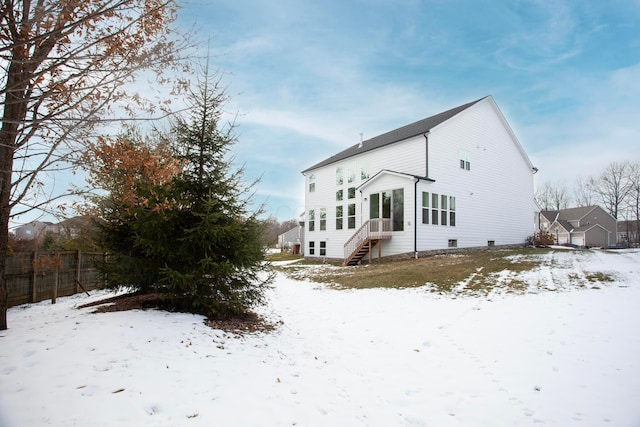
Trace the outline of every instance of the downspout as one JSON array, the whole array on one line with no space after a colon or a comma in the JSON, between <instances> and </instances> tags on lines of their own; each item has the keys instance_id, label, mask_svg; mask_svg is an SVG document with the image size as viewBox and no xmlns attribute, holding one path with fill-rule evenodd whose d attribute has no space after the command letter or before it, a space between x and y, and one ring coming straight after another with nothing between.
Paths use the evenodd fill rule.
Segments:
<instances>
[{"instance_id":1,"label":"downspout","mask_svg":"<svg viewBox=\"0 0 640 427\"><path fill-rule=\"evenodd\" d=\"M418 221L417 220L418 216L417 201L418 201L417 194L417 183L419 182L419 178L415 178L414 183L414 222L413 220L414 226L414 253L415 259L418 259L417 238L417 225Z\"/></svg>"},{"instance_id":2,"label":"downspout","mask_svg":"<svg viewBox=\"0 0 640 427\"><path fill-rule=\"evenodd\" d=\"M415 259L418 259L417 236L418 210L417 203L418 199L417 194L417 185L420 179L416 177L414 183L414 255ZM425 178L429 179L429 150L428 144L429 142L428 137L431 131L428 131L422 135L425 137Z\"/></svg>"},{"instance_id":3,"label":"downspout","mask_svg":"<svg viewBox=\"0 0 640 427\"><path fill-rule=\"evenodd\" d=\"M429 178L429 155L428 144L429 142L428 137L431 131L427 131L423 136L425 137L425 178Z\"/></svg>"}]
</instances>

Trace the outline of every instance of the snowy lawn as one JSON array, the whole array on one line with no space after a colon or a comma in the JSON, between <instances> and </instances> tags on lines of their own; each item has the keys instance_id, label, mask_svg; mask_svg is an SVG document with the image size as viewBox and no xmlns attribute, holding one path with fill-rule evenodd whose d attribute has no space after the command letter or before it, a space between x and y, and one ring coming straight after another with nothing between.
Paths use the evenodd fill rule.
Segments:
<instances>
[{"instance_id":1,"label":"snowy lawn","mask_svg":"<svg viewBox=\"0 0 640 427\"><path fill-rule=\"evenodd\" d=\"M341 290L279 275L262 314L274 322L283 321L276 332L237 336L205 326L201 316L153 311L136 311L95 314L75 307L109 295L98 292L59 299L55 306L46 302L9 309L9 330L0 332L0 427L44 426L366 426L424 425L431 426L640 426L640 251L549 252L543 265L518 275L530 288L523 294L500 293L499 288L486 297L435 293L429 288Z\"/></svg>"}]
</instances>

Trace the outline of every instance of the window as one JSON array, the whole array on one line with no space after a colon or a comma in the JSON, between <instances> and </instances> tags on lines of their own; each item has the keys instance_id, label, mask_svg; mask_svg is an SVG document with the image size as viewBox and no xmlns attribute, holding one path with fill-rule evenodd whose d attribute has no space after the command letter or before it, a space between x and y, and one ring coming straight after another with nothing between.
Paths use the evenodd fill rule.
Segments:
<instances>
[{"instance_id":1,"label":"window","mask_svg":"<svg viewBox=\"0 0 640 427\"><path fill-rule=\"evenodd\" d=\"M370 209L370 218L384 218L391 219L392 229L394 231L403 231L404 221L404 189L395 189L391 191L385 191L378 193L373 193L369 195L370 199L369 205Z\"/></svg>"},{"instance_id":2,"label":"window","mask_svg":"<svg viewBox=\"0 0 640 427\"><path fill-rule=\"evenodd\" d=\"M315 227L315 211L313 210L309 210L309 231L314 231Z\"/></svg>"},{"instance_id":3,"label":"window","mask_svg":"<svg viewBox=\"0 0 640 427\"><path fill-rule=\"evenodd\" d=\"M315 253L315 242L311 241L310 243L309 241L309 255L314 255Z\"/></svg>"},{"instance_id":4,"label":"window","mask_svg":"<svg viewBox=\"0 0 640 427\"><path fill-rule=\"evenodd\" d=\"M422 192L422 223L425 224L429 224L429 192Z\"/></svg>"},{"instance_id":5,"label":"window","mask_svg":"<svg viewBox=\"0 0 640 427\"><path fill-rule=\"evenodd\" d=\"M326 241L321 241L320 244L320 256L326 256Z\"/></svg>"},{"instance_id":6,"label":"window","mask_svg":"<svg viewBox=\"0 0 640 427\"><path fill-rule=\"evenodd\" d=\"M349 187L348 190L348 199L354 199L356 196L356 191L355 187Z\"/></svg>"},{"instance_id":7,"label":"window","mask_svg":"<svg viewBox=\"0 0 640 427\"><path fill-rule=\"evenodd\" d=\"M341 189L336 191L336 201L342 201L343 199L343 190Z\"/></svg>"},{"instance_id":8,"label":"window","mask_svg":"<svg viewBox=\"0 0 640 427\"><path fill-rule=\"evenodd\" d=\"M451 226L455 226L456 224L455 200L455 197L451 196L449 198L449 210L450 208L449 215L449 225Z\"/></svg>"},{"instance_id":9,"label":"window","mask_svg":"<svg viewBox=\"0 0 640 427\"><path fill-rule=\"evenodd\" d=\"M354 229L356 224L355 220L356 210L356 205L354 204L349 204L348 207L348 228L350 229Z\"/></svg>"},{"instance_id":10,"label":"window","mask_svg":"<svg viewBox=\"0 0 640 427\"><path fill-rule=\"evenodd\" d=\"M370 196L370 219L380 218L380 194L378 193L372 193Z\"/></svg>"},{"instance_id":11,"label":"window","mask_svg":"<svg viewBox=\"0 0 640 427\"><path fill-rule=\"evenodd\" d=\"M392 217L393 231L403 231L404 219L404 194L403 189L396 189L392 191L392 205L393 213Z\"/></svg>"},{"instance_id":12,"label":"window","mask_svg":"<svg viewBox=\"0 0 640 427\"><path fill-rule=\"evenodd\" d=\"M456 197L426 192L422 192L422 224L429 224L430 220L432 225L455 226L456 224Z\"/></svg>"},{"instance_id":13,"label":"window","mask_svg":"<svg viewBox=\"0 0 640 427\"><path fill-rule=\"evenodd\" d=\"M370 166L369 159L367 158L361 160L361 180L365 180L369 178L370 176Z\"/></svg>"},{"instance_id":14,"label":"window","mask_svg":"<svg viewBox=\"0 0 640 427\"><path fill-rule=\"evenodd\" d=\"M342 230L343 228L343 206L336 206L336 230Z\"/></svg>"},{"instance_id":15,"label":"window","mask_svg":"<svg viewBox=\"0 0 640 427\"><path fill-rule=\"evenodd\" d=\"M315 190L315 174L311 174L309 177L309 192L314 192Z\"/></svg>"},{"instance_id":16,"label":"window","mask_svg":"<svg viewBox=\"0 0 640 427\"><path fill-rule=\"evenodd\" d=\"M439 202L439 195L435 193L432 193L431 203L432 213L431 222L434 226L439 224L439 208L438 210Z\"/></svg>"},{"instance_id":17,"label":"window","mask_svg":"<svg viewBox=\"0 0 640 427\"><path fill-rule=\"evenodd\" d=\"M464 150L460 150L460 168L464 170L470 171L470 154L469 152Z\"/></svg>"},{"instance_id":18,"label":"window","mask_svg":"<svg viewBox=\"0 0 640 427\"><path fill-rule=\"evenodd\" d=\"M453 248L453 247L457 247L457 239L449 239L448 242L448 247Z\"/></svg>"},{"instance_id":19,"label":"window","mask_svg":"<svg viewBox=\"0 0 640 427\"><path fill-rule=\"evenodd\" d=\"M326 219L327 215L326 208L321 208L320 211L320 229L321 231L325 231L326 229Z\"/></svg>"},{"instance_id":20,"label":"window","mask_svg":"<svg viewBox=\"0 0 640 427\"><path fill-rule=\"evenodd\" d=\"M381 217L384 218L391 218L391 192L387 191L381 193L382 199L382 213Z\"/></svg>"},{"instance_id":21,"label":"window","mask_svg":"<svg viewBox=\"0 0 640 427\"><path fill-rule=\"evenodd\" d=\"M336 185L342 185L343 183L343 167L341 166L337 166L336 169Z\"/></svg>"},{"instance_id":22,"label":"window","mask_svg":"<svg viewBox=\"0 0 640 427\"><path fill-rule=\"evenodd\" d=\"M348 183L351 183L355 181L356 173L356 166L355 162L352 162L348 164L348 170L347 168L348 176Z\"/></svg>"},{"instance_id":23,"label":"window","mask_svg":"<svg viewBox=\"0 0 640 427\"><path fill-rule=\"evenodd\" d=\"M487 242L487 246L489 247L493 247L495 246L495 242L494 240L490 240Z\"/></svg>"},{"instance_id":24,"label":"window","mask_svg":"<svg viewBox=\"0 0 640 427\"><path fill-rule=\"evenodd\" d=\"M448 214L447 209L447 205L448 197L445 195L441 195L441 225L447 225Z\"/></svg>"}]
</instances>

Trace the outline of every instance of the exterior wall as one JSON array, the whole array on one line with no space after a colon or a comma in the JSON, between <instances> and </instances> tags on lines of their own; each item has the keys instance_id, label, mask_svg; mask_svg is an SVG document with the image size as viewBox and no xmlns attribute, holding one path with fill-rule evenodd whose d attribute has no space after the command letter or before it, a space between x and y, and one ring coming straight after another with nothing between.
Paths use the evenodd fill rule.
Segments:
<instances>
[{"instance_id":1,"label":"exterior wall","mask_svg":"<svg viewBox=\"0 0 640 427\"><path fill-rule=\"evenodd\" d=\"M420 190L456 197L456 227L418 224L418 251L447 247L449 238L457 240L457 246L462 248L487 246L491 240L496 245L523 244L528 236L532 236L536 228L535 217L536 208L533 195L533 178L529 163L522 155L510 133L500 118L500 113L494 109L494 102L484 101L477 104L434 129L429 136L429 176L435 183L421 183ZM462 169L460 165L461 150L467 154L470 162L470 170Z\"/></svg>"},{"instance_id":2,"label":"exterior wall","mask_svg":"<svg viewBox=\"0 0 640 427\"><path fill-rule=\"evenodd\" d=\"M364 204L362 192L355 190L355 198L348 199L349 188L357 188L382 169L387 169L420 175L425 175L425 138L421 136L364 153L327 166L305 173L305 242L304 255L311 257L344 259L343 245L368 218L368 203ZM348 204L355 204L355 228L348 228ZM336 230L336 206L343 206L343 230ZM320 230L320 212L321 208L326 208L327 216L326 230ZM343 169L343 183L339 185L336 181L336 170L339 166ZM314 210L315 218L314 230L310 231L309 224L311 220L309 216L309 210ZM309 192L310 179L313 174L316 190ZM343 201L337 201L335 193L339 190L343 190ZM349 171L351 167L356 172L353 181L349 183ZM326 250L325 255L320 255L320 242L325 242ZM309 253L309 242L313 242L315 250L313 255ZM369 173L362 177L362 168L368 166ZM409 211L410 206L405 206L405 222ZM393 183L389 183L383 190L390 190ZM405 205L407 202L407 194L405 190ZM409 179L410 186L414 185ZM370 187L365 190L371 192Z\"/></svg>"},{"instance_id":3,"label":"exterior wall","mask_svg":"<svg viewBox=\"0 0 640 427\"><path fill-rule=\"evenodd\" d=\"M539 226L540 230L545 232L549 232L551 227L551 223L545 216L541 215L539 217Z\"/></svg>"},{"instance_id":4,"label":"exterior wall","mask_svg":"<svg viewBox=\"0 0 640 427\"><path fill-rule=\"evenodd\" d=\"M531 167L492 100L488 98L474 105L451 119L432 129L428 137L428 178L436 181L419 180L416 186L414 177L385 174L364 185L361 192L357 191L354 199L348 199L348 188L362 185L367 179L361 179L360 170L362 164L369 164L370 178L383 169L410 175L425 176L427 172L426 138L421 135L352 157L337 163L306 172L305 177L306 193L305 256L344 259L343 245L369 217L368 199L371 193L404 188L404 231L393 233L393 237L382 244L382 256L448 248L451 239L458 248L482 247L491 244L498 246L524 243L536 230L536 208L533 195L533 179ZM455 198L456 226L422 224L422 191ZM335 208L339 203L344 206L344 226L342 230L335 230ZM356 213L355 228L347 228L347 205L355 202ZM326 230L320 231L320 208L327 209ZM336 166L343 167L343 185L336 184ZM355 165L356 175L353 183L348 182L350 164ZM314 230L309 229L309 210L315 211ZM469 171L460 167L461 156L469 160ZM344 197L342 202L336 201L336 192L343 189ZM314 175L315 191L309 192L310 176ZM320 242L326 242L325 255L321 255L319 249ZM309 254L309 242L314 242L314 255Z\"/></svg>"},{"instance_id":5,"label":"exterior wall","mask_svg":"<svg viewBox=\"0 0 640 427\"><path fill-rule=\"evenodd\" d=\"M556 244L560 245L571 244L570 235L564 228L560 226L556 223L551 225L548 231L555 237Z\"/></svg>"},{"instance_id":6,"label":"exterior wall","mask_svg":"<svg viewBox=\"0 0 640 427\"><path fill-rule=\"evenodd\" d=\"M363 209L363 221L370 219L370 213L369 202L372 194L399 189L403 189L403 231L392 231L392 238L388 240L383 240L381 246L381 257L414 251L414 205L414 184L416 179L410 176L397 176L385 174L362 189ZM374 251L376 257L379 250L375 247Z\"/></svg>"},{"instance_id":7,"label":"exterior wall","mask_svg":"<svg viewBox=\"0 0 640 427\"><path fill-rule=\"evenodd\" d=\"M613 236L606 230L597 226L585 232L585 241L584 246L591 247L606 247L613 243Z\"/></svg>"},{"instance_id":8,"label":"exterior wall","mask_svg":"<svg viewBox=\"0 0 640 427\"><path fill-rule=\"evenodd\" d=\"M599 237L596 241L600 243L593 244L590 242L591 238L589 234L585 244L591 246L607 246L614 243L616 239L615 235L617 228L617 223L615 219L599 206L597 206L587 215L580 219L580 226L584 226L588 225L597 224L601 225L604 229L608 231L606 239Z\"/></svg>"},{"instance_id":9,"label":"exterior wall","mask_svg":"<svg viewBox=\"0 0 640 427\"><path fill-rule=\"evenodd\" d=\"M278 246L281 250L284 249L291 250L295 244L301 244L301 227L299 225L278 236Z\"/></svg>"}]
</instances>

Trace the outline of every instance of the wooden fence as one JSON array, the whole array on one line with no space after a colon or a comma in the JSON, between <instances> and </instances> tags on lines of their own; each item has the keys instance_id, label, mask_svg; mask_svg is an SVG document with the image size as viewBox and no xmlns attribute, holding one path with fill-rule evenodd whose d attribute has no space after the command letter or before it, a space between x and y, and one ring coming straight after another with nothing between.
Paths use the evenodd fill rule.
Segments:
<instances>
[{"instance_id":1,"label":"wooden fence","mask_svg":"<svg viewBox=\"0 0 640 427\"><path fill-rule=\"evenodd\" d=\"M43 301L50 298L54 304L57 297L70 295L95 289L100 283L100 275L96 267L97 262L103 261L104 253L75 251L63 252L46 252L17 252L7 257L5 276L7 283L9 307L26 303Z\"/></svg>"}]
</instances>

